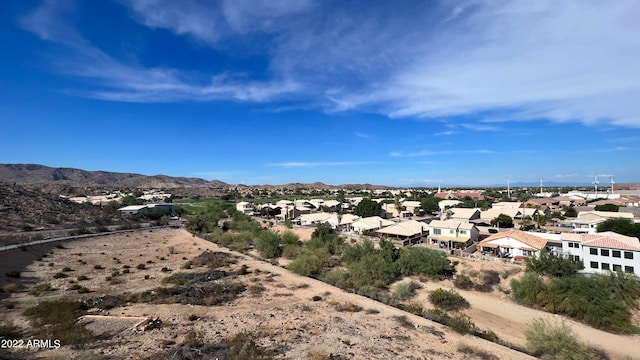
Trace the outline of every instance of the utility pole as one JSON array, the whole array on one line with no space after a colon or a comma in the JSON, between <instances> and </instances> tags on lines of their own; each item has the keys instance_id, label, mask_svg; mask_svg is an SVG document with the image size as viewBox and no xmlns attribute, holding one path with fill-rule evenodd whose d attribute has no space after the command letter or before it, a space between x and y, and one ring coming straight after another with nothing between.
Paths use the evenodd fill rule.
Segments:
<instances>
[{"instance_id":1,"label":"utility pole","mask_svg":"<svg viewBox=\"0 0 640 360\"><path fill-rule=\"evenodd\" d=\"M594 175L594 179L593 183L595 188L595 197L596 199L598 195L597 190L598 192L598 186L599 182L598 179L598 175Z\"/></svg>"},{"instance_id":2,"label":"utility pole","mask_svg":"<svg viewBox=\"0 0 640 360\"><path fill-rule=\"evenodd\" d=\"M543 178L540 178L540 196L544 196L542 195L543 193Z\"/></svg>"},{"instance_id":3,"label":"utility pole","mask_svg":"<svg viewBox=\"0 0 640 360\"><path fill-rule=\"evenodd\" d=\"M611 195L613 195L614 191L614 186L615 182L614 180L614 176L612 176L614 175L610 176L611 190Z\"/></svg>"},{"instance_id":4,"label":"utility pole","mask_svg":"<svg viewBox=\"0 0 640 360\"><path fill-rule=\"evenodd\" d=\"M509 199L511 199L510 188L510 176L508 176L507 179L507 194Z\"/></svg>"}]
</instances>

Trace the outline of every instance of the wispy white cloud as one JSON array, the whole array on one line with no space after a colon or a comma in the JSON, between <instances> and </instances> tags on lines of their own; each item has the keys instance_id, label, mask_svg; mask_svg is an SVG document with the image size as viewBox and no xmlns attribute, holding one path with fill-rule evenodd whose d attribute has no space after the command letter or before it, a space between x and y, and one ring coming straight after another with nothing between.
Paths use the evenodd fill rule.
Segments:
<instances>
[{"instance_id":1,"label":"wispy white cloud","mask_svg":"<svg viewBox=\"0 0 640 360\"><path fill-rule=\"evenodd\" d=\"M465 150L437 150L437 151L425 149L426 150L415 151L411 152L395 151L390 152L389 156L396 157L413 157L436 156L440 155L463 154L495 154L496 152L492 150L485 149Z\"/></svg>"},{"instance_id":2,"label":"wispy white cloud","mask_svg":"<svg viewBox=\"0 0 640 360\"><path fill-rule=\"evenodd\" d=\"M459 125L463 127L463 128L468 129L474 131L499 131L500 129L499 127L492 125L485 124L479 123L464 123Z\"/></svg>"},{"instance_id":3,"label":"wispy white cloud","mask_svg":"<svg viewBox=\"0 0 640 360\"><path fill-rule=\"evenodd\" d=\"M447 131L437 132L432 135L436 136L450 136L456 134L457 132L453 130L449 130Z\"/></svg>"},{"instance_id":4,"label":"wispy white cloud","mask_svg":"<svg viewBox=\"0 0 640 360\"><path fill-rule=\"evenodd\" d=\"M371 135L359 132L357 132L356 131L355 136L359 138L367 139L371 138Z\"/></svg>"},{"instance_id":5,"label":"wispy white cloud","mask_svg":"<svg viewBox=\"0 0 640 360\"><path fill-rule=\"evenodd\" d=\"M378 164L377 162L363 161L341 161L337 162L285 162L265 164L269 167L294 168L300 168L323 167L331 167L346 166L365 165Z\"/></svg>"},{"instance_id":6,"label":"wispy white cloud","mask_svg":"<svg viewBox=\"0 0 640 360\"><path fill-rule=\"evenodd\" d=\"M226 100L264 102L280 99L291 99L330 111L360 110L382 113L392 117L438 118L481 114L486 121L530 121L544 119L559 122L576 121L588 124L603 123L640 127L636 103L640 95L640 34L640 2L623 0L602 4L596 1L565 0L479 2L472 0L414 3L400 7L394 2L356 3L329 3L310 0L293 2L284 0L262 1L237 0L219 1L123 0L136 21L148 27L165 29L223 51L229 42L244 38L249 45L256 36L266 39L249 51L265 57L269 69L258 77L208 74L210 81L190 81L184 69L150 68L119 62L90 43L66 22L58 2L46 2L25 20L27 28L45 40L57 42L73 50L73 59L61 65L68 73L95 81L98 87L90 96L117 101L141 101ZM467 129L475 131L497 131L498 127L464 120Z\"/></svg>"}]
</instances>

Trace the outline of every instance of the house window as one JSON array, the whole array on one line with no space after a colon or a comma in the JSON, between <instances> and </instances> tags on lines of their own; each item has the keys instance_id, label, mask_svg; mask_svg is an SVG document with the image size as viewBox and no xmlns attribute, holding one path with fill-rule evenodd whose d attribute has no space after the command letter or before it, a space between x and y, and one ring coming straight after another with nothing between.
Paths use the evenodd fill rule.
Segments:
<instances>
[{"instance_id":1,"label":"house window","mask_svg":"<svg viewBox=\"0 0 640 360\"><path fill-rule=\"evenodd\" d=\"M578 262L580 261L580 257L576 255L570 255L569 258L574 261Z\"/></svg>"},{"instance_id":2,"label":"house window","mask_svg":"<svg viewBox=\"0 0 640 360\"><path fill-rule=\"evenodd\" d=\"M607 249L601 249L600 253L602 257L603 256L607 256L608 258L609 254L609 250Z\"/></svg>"},{"instance_id":3,"label":"house window","mask_svg":"<svg viewBox=\"0 0 640 360\"><path fill-rule=\"evenodd\" d=\"M568 242L568 247L573 248L574 247L574 243L570 242Z\"/></svg>"},{"instance_id":4,"label":"house window","mask_svg":"<svg viewBox=\"0 0 640 360\"><path fill-rule=\"evenodd\" d=\"M622 270L621 265L614 264L613 267L613 271L620 271Z\"/></svg>"},{"instance_id":5,"label":"house window","mask_svg":"<svg viewBox=\"0 0 640 360\"><path fill-rule=\"evenodd\" d=\"M591 261L590 263L590 267L593 269L598 269L598 262Z\"/></svg>"},{"instance_id":6,"label":"house window","mask_svg":"<svg viewBox=\"0 0 640 360\"><path fill-rule=\"evenodd\" d=\"M621 251L617 250L612 250L612 256L616 258L620 258L621 256Z\"/></svg>"},{"instance_id":7,"label":"house window","mask_svg":"<svg viewBox=\"0 0 640 360\"><path fill-rule=\"evenodd\" d=\"M630 273L634 273L634 267L630 266L625 266L625 272Z\"/></svg>"},{"instance_id":8,"label":"house window","mask_svg":"<svg viewBox=\"0 0 640 360\"><path fill-rule=\"evenodd\" d=\"M441 229L434 229L434 234L437 235L441 235Z\"/></svg>"},{"instance_id":9,"label":"house window","mask_svg":"<svg viewBox=\"0 0 640 360\"><path fill-rule=\"evenodd\" d=\"M603 263L601 264L602 270L610 270L610 265L607 263Z\"/></svg>"},{"instance_id":10,"label":"house window","mask_svg":"<svg viewBox=\"0 0 640 360\"><path fill-rule=\"evenodd\" d=\"M625 251L624 254L624 258L627 259L633 259L633 252L631 252Z\"/></svg>"},{"instance_id":11,"label":"house window","mask_svg":"<svg viewBox=\"0 0 640 360\"><path fill-rule=\"evenodd\" d=\"M465 230L460 230L459 233L461 235L466 235L467 233L467 231Z\"/></svg>"},{"instance_id":12,"label":"house window","mask_svg":"<svg viewBox=\"0 0 640 360\"><path fill-rule=\"evenodd\" d=\"M593 255L598 255L598 253L597 248L590 248L590 254Z\"/></svg>"},{"instance_id":13,"label":"house window","mask_svg":"<svg viewBox=\"0 0 640 360\"><path fill-rule=\"evenodd\" d=\"M531 254L531 252L527 250L522 250L522 255L525 256L530 256Z\"/></svg>"},{"instance_id":14,"label":"house window","mask_svg":"<svg viewBox=\"0 0 640 360\"><path fill-rule=\"evenodd\" d=\"M580 248L580 244L578 243L574 243L574 247L576 248Z\"/></svg>"}]
</instances>

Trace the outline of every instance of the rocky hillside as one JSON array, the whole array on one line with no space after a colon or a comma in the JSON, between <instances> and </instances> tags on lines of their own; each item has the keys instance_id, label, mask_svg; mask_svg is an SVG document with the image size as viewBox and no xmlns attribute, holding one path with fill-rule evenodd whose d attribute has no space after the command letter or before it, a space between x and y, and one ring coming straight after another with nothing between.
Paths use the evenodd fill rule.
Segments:
<instances>
[{"instance_id":1,"label":"rocky hillside","mask_svg":"<svg viewBox=\"0 0 640 360\"><path fill-rule=\"evenodd\" d=\"M202 186L225 187L229 185L218 180L210 181L198 178L174 177L163 175L150 176L132 173L123 173L103 171L89 171L72 168L54 168L42 165L32 164L0 164L0 181L19 184L47 184L52 183L61 184L76 187L100 186L146 188L171 188L195 186Z\"/></svg>"},{"instance_id":2,"label":"rocky hillside","mask_svg":"<svg viewBox=\"0 0 640 360\"><path fill-rule=\"evenodd\" d=\"M0 183L0 234L23 233L34 231L46 231L58 229L65 229L113 224L119 220L120 215L112 209L103 209L97 206L77 204L55 195L17 185Z\"/></svg>"}]
</instances>

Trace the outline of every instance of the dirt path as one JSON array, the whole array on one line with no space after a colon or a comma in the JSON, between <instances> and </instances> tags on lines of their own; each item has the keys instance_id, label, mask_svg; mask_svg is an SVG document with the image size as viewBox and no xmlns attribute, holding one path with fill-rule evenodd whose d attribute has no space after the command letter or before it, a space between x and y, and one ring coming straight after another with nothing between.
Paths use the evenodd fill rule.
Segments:
<instances>
[{"instance_id":1,"label":"dirt path","mask_svg":"<svg viewBox=\"0 0 640 360\"><path fill-rule=\"evenodd\" d=\"M564 317L519 305L515 303L505 295L489 294L472 291L454 289L468 300L471 306L469 310L465 311L479 327L493 330L501 338L509 342L523 346L527 343L523 333L532 319L541 317L547 319L564 321L573 329L580 339L591 346L603 349L614 359L622 359L626 357L640 358L640 335L618 335L598 330ZM430 282L425 284L425 289L430 291L438 288L453 289L440 282Z\"/></svg>"}]
</instances>

